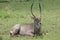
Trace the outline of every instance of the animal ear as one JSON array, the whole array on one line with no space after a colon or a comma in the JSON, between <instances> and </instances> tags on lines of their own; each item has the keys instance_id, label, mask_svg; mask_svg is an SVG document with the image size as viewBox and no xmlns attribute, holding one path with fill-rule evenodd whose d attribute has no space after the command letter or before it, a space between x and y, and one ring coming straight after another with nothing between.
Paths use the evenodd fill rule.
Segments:
<instances>
[{"instance_id":1,"label":"animal ear","mask_svg":"<svg viewBox=\"0 0 60 40\"><path fill-rule=\"evenodd\" d=\"M35 19L35 17L31 16L31 19Z\"/></svg>"}]
</instances>

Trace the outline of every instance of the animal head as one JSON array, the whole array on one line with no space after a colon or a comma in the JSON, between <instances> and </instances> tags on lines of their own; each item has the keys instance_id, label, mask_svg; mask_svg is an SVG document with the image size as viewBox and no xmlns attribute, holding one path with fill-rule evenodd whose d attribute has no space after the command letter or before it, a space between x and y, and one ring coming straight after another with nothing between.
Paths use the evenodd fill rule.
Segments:
<instances>
[{"instance_id":1,"label":"animal head","mask_svg":"<svg viewBox=\"0 0 60 40\"><path fill-rule=\"evenodd\" d=\"M32 2L31 9L32 18L34 21L34 23L39 24L41 23L41 6L39 2L39 4L40 14L40 16L35 16L32 11L33 4Z\"/></svg>"}]
</instances>

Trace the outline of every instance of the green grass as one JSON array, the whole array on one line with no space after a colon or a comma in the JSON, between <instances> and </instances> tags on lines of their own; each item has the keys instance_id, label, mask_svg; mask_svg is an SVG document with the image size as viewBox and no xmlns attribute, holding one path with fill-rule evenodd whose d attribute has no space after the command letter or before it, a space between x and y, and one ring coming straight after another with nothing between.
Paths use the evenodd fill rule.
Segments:
<instances>
[{"instance_id":1,"label":"green grass","mask_svg":"<svg viewBox=\"0 0 60 40\"><path fill-rule=\"evenodd\" d=\"M31 15L32 16L30 11L31 1L27 2L16 2L4 3L0 3L0 40L60 40L60 0L43 0L41 1L42 7L42 30L45 32L49 31L48 32L48 33L46 36L45 34L41 36L30 37L26 36L12 37L9 36L9 31L12 26L18 23L22 24L27 23L31 23L34 21L31 19ZM38 1L34 1L34 6L33 11L36 16L40 15L39 14Z\"/></svg>"}]
</instances>

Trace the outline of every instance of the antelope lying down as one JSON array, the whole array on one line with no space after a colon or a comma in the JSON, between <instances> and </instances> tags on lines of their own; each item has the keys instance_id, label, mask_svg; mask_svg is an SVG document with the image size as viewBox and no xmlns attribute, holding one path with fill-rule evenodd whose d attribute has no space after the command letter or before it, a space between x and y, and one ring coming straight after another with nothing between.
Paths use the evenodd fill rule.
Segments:
<instances>
[{"instance_id":1,"label":"antelope lying down","mask_svg":"<svg viewBox=\"0 0 60 40\"><path fill-rule=\"evenodd\" d=\"M41 18L36 17L36 16L33 14L32 9L33 3L31 6L31 12L33 16L32 19L33 17L34 23L28 24L17 24L11 28L13 29L10 30L10 34L11 36L18 35L18 34L21 35L34 36L36 34L41 34ZM40 12L41 14L41 7L39 3ZM41 16L40 15L40 17L41 17Z\"/></svg>"}]
</instances>

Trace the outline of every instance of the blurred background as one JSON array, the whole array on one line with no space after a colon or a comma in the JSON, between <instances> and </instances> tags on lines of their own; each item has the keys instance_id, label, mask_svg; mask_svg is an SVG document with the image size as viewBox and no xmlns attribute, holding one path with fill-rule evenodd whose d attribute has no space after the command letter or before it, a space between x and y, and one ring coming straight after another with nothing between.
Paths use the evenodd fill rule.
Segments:
<instances>
[{"instance_id":1,"label":"blurred background","mask_svg":"<svg viewBox=\"0 0 60 40\"><path fill-rule=\"evenodd\" d=\"M0 40L59 40L60 38L60 0L0 0ZM41 36L29 37L26 36L25 38L24 36L14 37L10 38L9 34L10 28L14 25L18 23L22 24L29 23L33 23L33 20L31 18L32 14L31 16L31 12L30 8L32 3L34 3L33 9L33 13L37 16L41 15L40 14L38 3L41 3L42 9L42 31L44 31L44 33L47 33L48 31L48 34L44 34L44 35Z\"/></svg>"}]
</instances>

